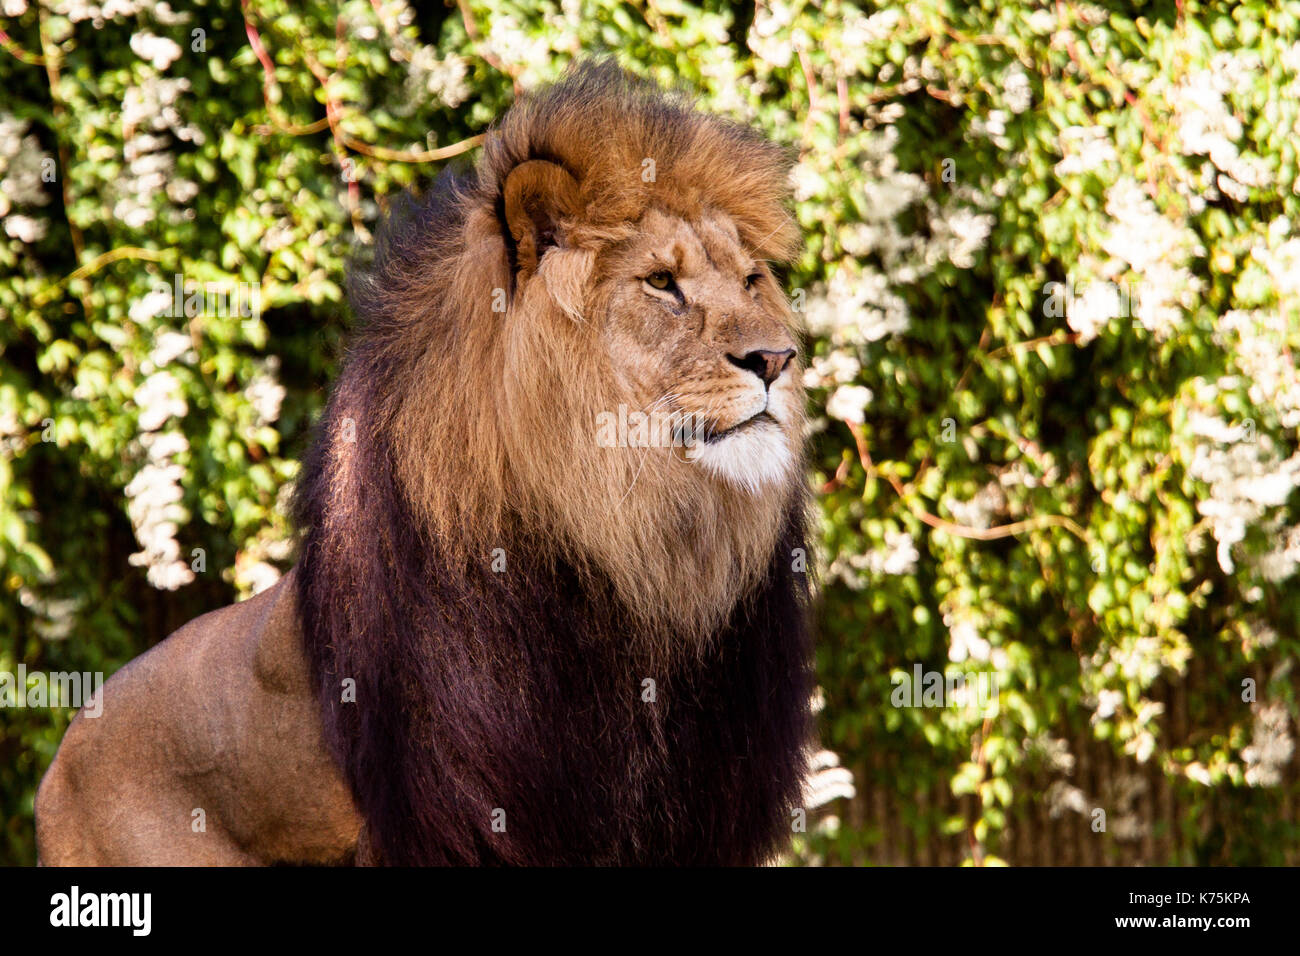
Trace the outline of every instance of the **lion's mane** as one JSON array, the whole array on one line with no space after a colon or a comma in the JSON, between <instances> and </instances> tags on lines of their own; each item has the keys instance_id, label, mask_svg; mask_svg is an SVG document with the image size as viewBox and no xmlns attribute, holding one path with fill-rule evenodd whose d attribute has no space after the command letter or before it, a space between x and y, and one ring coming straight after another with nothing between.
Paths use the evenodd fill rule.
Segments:
<instances>
[{"instance_id":1,"label":"lion's mane","mask_svg":"<svg viewBox=\"0 0 1300 956\"><path fill-rule=\"evenodd\" d=\"M600 246L627 236L652 201L688 216L706 206L725 209L756 256L788 260L798 234L784 206L789 156L750 130L703 113L608 64L588 65L513 107L489 137L476 169L445 173L427 194L392 211L370 266L352 276L349 295L362 323L300 476L295 509L302 534L298 581L304 643L327 737L364 819L363 857L388 864L749 864L767 859L783 844L805 772L811 678L803 552L805 495L794 484L748 497L679 466L673 483L643 451L593 447L594 413L620 400L592 329L573 304L590 289ZM549 269L547 305L515 288L515 246L504 223L503 188L511 169L533 158L559 163L581 184L583 209L566 223L567 269Z\"/></svg>"}]
</instances>

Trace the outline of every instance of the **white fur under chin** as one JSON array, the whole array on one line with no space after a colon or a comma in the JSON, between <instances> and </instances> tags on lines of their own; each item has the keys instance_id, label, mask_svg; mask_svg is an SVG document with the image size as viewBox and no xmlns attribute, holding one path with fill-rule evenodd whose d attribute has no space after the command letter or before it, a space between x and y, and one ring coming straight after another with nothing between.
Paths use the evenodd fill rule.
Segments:
<instances>
[{"instance_id":1,"label":"white fur under chin","mask_svg":"<svg viewBox=\"0 0 1300 956\"><path fill-rule=\"evenodd\" d=\"M731 483L754 495L766 485L785 482L794 463L794 458L782 429L775 423L761 422L739 432L725 436L713 442L700 444L688 451L688 457L716 476Z\"/></svg>"}]
</instances>

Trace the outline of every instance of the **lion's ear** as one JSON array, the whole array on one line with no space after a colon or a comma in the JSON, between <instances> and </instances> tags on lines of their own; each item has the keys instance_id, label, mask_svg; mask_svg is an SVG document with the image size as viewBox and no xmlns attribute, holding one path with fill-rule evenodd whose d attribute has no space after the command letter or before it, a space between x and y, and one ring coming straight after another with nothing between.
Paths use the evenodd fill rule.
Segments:
<instances>
[{"instance_id":1,"label":"lion's ear","mask_svg":"<svg viewBox=\"0 0 1300 956\"><path fill-rule=\"evenodd\" d=\"M532 160L520 164L508 174L504 187L504 208L507 225L515 244L517 265L521 278L534 273L547 248L563 244L562 221L576 215L579 209L579 193L577 181L562 166L543 160Z\"/></svg>"}]
</instances>

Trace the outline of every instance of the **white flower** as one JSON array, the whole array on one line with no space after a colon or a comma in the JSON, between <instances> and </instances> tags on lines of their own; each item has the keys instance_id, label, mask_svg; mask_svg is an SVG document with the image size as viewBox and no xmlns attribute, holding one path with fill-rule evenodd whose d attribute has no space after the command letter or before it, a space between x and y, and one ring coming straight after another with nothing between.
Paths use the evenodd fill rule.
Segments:
<instances>
[{"instance_id":1,"label":"white flower","mask_svg":"<svg viewBox=\"0 0 1300 956\"><path fill-rule=\"evenodd\" d=\"M799 202L804 202L824 194L826 187L826 182L824 178L811 163L805 160L801 160L791 169L790 177L794 198Z\"/></svg>"},{"instance_id":2,"label":"white flower","mask_svg":"<svg viewBox=\"0 0 1300 956\"><path fill-rule=\"evenodd\" d=\"M804 372L804 387L816 388L847 384L853 382L861 372L861 365L858 359L847 351L837 349L824 356L815 356L810 365Z\"/></svg>"},{"instance_id":3,"label":"white flower","mask_svg":"<svg viewBox=\"0 0 1300 956\"><path fill-rule=\"evenodd\" d=\"M159 371L149 376L135 391L133 399L140 411L139 426L143 431L155 431L172 418L184 416L189 409L180 394L180 384L171 373L166 371Z\"/></svg>"},{"instance_id":4,"label":"white flower","mask_svg":"<svg viewBox=\"0 0 1300 956\"><path fill-rule=\"evenodd\" d=\"M1106 720L1113 716L1123 700L1123 696L1121 692L1109 689L1105 689L1099 692L1097 704L1094 714L1096 719Z\"/></svg>"},{"instance_id":5,"label":"white flower","mask_svg":"<svg viewBox=\"0 0 1300 956\"><path fill-rule=\"evenodd\" d=\"M1065 158L1054 167L1057 177L1086 174L1094 171L1103 164L1118 162L1118 155L1107 131L1103 126L1071 126L1061 131L1062 151Z\"/></svg>"},{"instance_id":6,"label":"white flower","mask_svg":"<svg viewBox=\"0 0 1300 956\"><path fill-rule=\"evenodd\" d=\"M1142 186L1130 178L1121 178L1106 191L1106 211L1116 223L1103 241L1103 248L1110 254L1122 260L1140 273L1148 270L1161 261L1186 259L1192 256L1204 256L1204 251L1195 235L1186 226L1173 223L1158 211Z\"/></svg>"},{"instance_id":7,"label":"white flower","mask_svg":"<svg viewBox=\"0 0 1300 956\"><path fill-rule=\"evenodd\" d=\"M890 529L886 529L884 537L884 547L850 559L851 566L875 576L883 574L896 575L910 574L915 570L919 555L911 534Z\"/></svg>"},{"instance_id":8,"label":"white flower","mask_svg":"<svg viewBox=\"0 0 1300 956\"><path fill-rule=\"evenodd\" d=\"M1291 299L1300 293L1300 238L1293 238L1291 222L1286 216L1279 216L1270 222L1265 240L1256 242L1251 249L1250 257L1260 264L1268 274L1278 299Z\"/></svg>"},{"instance_id":9,"label":"white flower","mask_svg":"<svg viewBox=\"0 0 1300 956\"><path fill-rule=\"evenodd\" d=\"M1247 529L1261 520L1270 509L1283 505L1293 489L1300 486L1300 451L1283 461L1269 435L1257 434L1254 443L1238 439L1243 433L1242 426L1233 427L1214 416L1194 411L1188 416L1188 429L1196 439L1191 461L1186 466L1189 475L1209 486L1209 496L1197 505L1198 511L1207 518L1217 543L1217 558L1224 573L1233 574L1236 568L1231 549L1246 537ZM1273 570L1281 571L1282 565L1273 564Z\"/></svg>"},{"instance_id":10,"label":"white flower","mask_svg":"<svg viewBox=\"0 0 1300 956\"><path fill-rule=\"evenodd\" d=\"M1153 734L1149 731L1143 730L1125 747L1126 752L1132 754L1139 763L1145 763L1155 751L1156 742Z\"/></svg>"},{"instance_id":11,"label":"white flower","mask_svg":"<svg viewBox=\"0 0 1300 956\"><path fill-rule=\"evenodd\" d=\"M838 756L829 750L821 750L809 760L809 772L804 784L802 803L804 809L814 809L841 797L851 799L856 795L852 772L840 766Z\"/></svg>"},{"instance_id":12,"label":"white flower","mask_svg":"<svg viewBox=\"0 0 1300 956\"><path fill-rule=\"evenodd\" d=\"M154 20L163 26L174 26L187 22L190 18L190 14L186 12L178 13L172 10L170 4L166 2L155 2L150 12Z\"/></svg>"},{"instance_id":13,"label":"white flower","mask_svg":"<svg viewBox=\"0 0 1300 956\"><path fill-rule=\"evenodd\" d=\"M1184 311L1198 305L1203 283L1187 267L1192 258L1204 256L1205 251L1193 231L1184 223L1174 223L1160 213L1140 185L1129 177L1123 177L1107 190L1106 212L1114 222L1101 244L1105 251L1141 277L1140 296L1134 314L1144 327L1161 338L1167 338L1182 320Z\"/></svg>"},{"instance_id":14,"label":"white flower","mask_svg":"<svg viewBox=\"0 0 1300 956\"><path fill-rule=\"evenodd\" d=\"M991 526L993 518L997 513L1006 507L1006 498L999 481L991 481L979 490L969 502L956 499L945 499L945 506L956 522L967 527L985 529Z\"/></svg>"},{"instance_id":15,"label":"white flower","mask_svg":"<svg viewBox=\"0 0 1300 956\"><path fill-rule=\"evenodd\" d=\"M487 51L507 65L534 66L545 61L548 51L547 40L542 37L530 37L513 16L503 16L492 21L484 46Z\"/></svg>"},{"instance_id":16,"label":"white flower","mask_svg":"<svg viewBox=\"0 0 1300 956\"><path fill-rule=\"evenodd\" d=\"M250 595L255 595L268 589L279 581L281 573L276 567L266 562L260 561L240 569L236 577L236 585Z\"/></svg>"},{"instance_id":17,"label":"white flower","mask_svg":"<svg viewBox=\"0 0 1300 956\"><path fill-rule=\"evenodd\" d=\"M1256 560L1255 567L1265 580L1277 582L1291 576L1300 568L1300 524L1278 536L1278 545ZM1259 644L1266 647L1276 642L1277 634L1269 629L1263 629L1256 637Z\"/></svg>"},{"instance_id":18,"label":"white flower","mask_svg":"<svg viewBox=\"0 0 1300 956\"><path fill-rule=\"evenodd\" d=\"M1276 786L1282 782L1284 771L1290 761L1295 749L1290 714L1285 704L1278 702L1259 707L1256 713L1250 745L1243 749L1242 758L1247 766L1245 778L1249 786Z\"/></svg>"},{"instance_id":19,"label":"white flower","mask_svg":"<svg viewBox=\"0 0 1300 956\"><path fill-rule=\"evenodd\" d=\"M45 188L43 174L51 157L41 149L39 140L33 135L22 135L29 123L15 120L8 122L4 117L0 117L0 137L11 137L0 149L0 215L6 215L13 206L45 206L51 198Z\"/></svg>"},{"instance_id":20,"label":"white flower","mask_svg":"<svg viewBox=\"0 0 1300 956\"><path fill-rule=\"evenodd\" d=\"M1048 9L1040 8L1033 11L1026 20L1028 26L1032 32L1042 35L1048 35L1055 31L1057 24L1057 19L1055 13Z\"/></svg>"},{"instance_id":21,"label":"white flower","mask_svg":"<svg viewBox=\"0 0 1300 956\"><path fill-rule=\"evenodd\" d=\"M181 48L171 39L148 33L134 33L130 40L130 48L136 55L149 62L159 71L165 71L181 54Z\"/></svg>"},{"instance_id":22,"label":"white flower","mask_svg":"<svg viewBox=\"0 0 1300 956\"><path fill-rule=\"evenodd\" d=\"M472 92L467 81L469 62L455 53L439 59L438 51L432 47L421 46L410 55L409 75L406 86L410 98L422 101L431 94L447 107L455 108L468 99Z\"/></svg>"},{"instance_id":23,"label":"white flower","mask_svg":"<svg viewBox=\"0 0 1300 956\"><path fill-rule=\"evenodd\" d=\"M87 0L55 0L50 5L53 12L66 17L74 23L91 20L97 29L102 27L105 21L136 16L146 8L147 4L129 0L104 0L99 4L92 3Z\"/></svg>"},{"instance_id":24,"label":"white flower","mask_svg":"<svg viewBox=\"0 0 1300 956\"><path fill-rule=\"evenodd\" d=\"M185 135L188 131L182 126L180 114L175 105L182 93L190 89L189 80L183 77L173 78L149 77L144 80L140 86L128 88L123 97L122 110L122 125L127 128L152 130L156 132L174 128L179 138L200 141L192 135L199 131L193 130L190 136Z\"/></svg>"},{"instance_id":25,"label":"white flower","mask_svg":"<svg viewBox=\"0 0 1300 956\"><path fill-rule=\"evenodd\" d=\"M167 464L168 460L174 456L189 450L188 442L183 433L175 431L145 433L141 438L141 444L147 451L149 460L154 463Z\"/></svg>"},{"instance_id":26,"label":"white flower","mask_svg":"<svg viewBox=\"0 0 1300 956\"><path fill-rule=\"evenodd\" d=\"M890 287L887 276L869 267L856 276L850 268L840 268L832 277L828 287L814 290L808 298L805 316L809 329L815 333L828 337L833 345L855 344L875 341L906 330L908 323L907 305Z\"/></svg>"},{"instance_id":27,"label":"white flower","mask_svg":"<svg viewBox=\"0 0 1300 956\"><path fill-rule=\"evenodd\" d=\"M43 220L37 220L27 216L18 214L12 214L4 218L5 230L9 236L27 244L36 242L44 238L49 224Z\"/></svg>"},{"instance_id":28,"label":"white flower","mask_svg":"<svg viewBox=\"0 0 1300 956\"><path fill-rule=\"evenodd\" d=\"M1076 759L1070 752L1068 742L1062 738L1053 737L1040 730L1034 737L1026 741L1026 748L1041 752L1049 770L1053 772L1069 775L1074 772Z\"/></svg>"},{"instance_id":29,"label":"white flower","mask_svg":"<svg viewBox=\"0 0 1300 956\"><path fill-rule=\"evenodd\" d=\"M187 203L199 194L199 185L191 180L177 179L167 183L166 192L171 201L180 205Z\"/></svg>"},{"instance_id":30,"label":"white flower","mask_svg":"<svg viewBox=\"0 0 1300 956\"><path fill-rule=\"evenodd\" d=\"M974 621L967 617L955 617L945 614L945 623L948 624L950 637L949 660L958 664L969 658L975 661L988 661L992 648L990 643L980 636Z\"/></svg>"},{"instance_id":31,"label":"white flower","mask_svg":"<svg viewBox=\"0 0 1300 956\"><path fill-rule=\"evenodd\" d=\"M156 588L166 590L175 590L193 581L195 576L189 566L180 560L153 563L149 564L147 572L147 580Z\"/></svg>"},{"instance_id":32,"label":"white flower","mask_svg":"<svg viewBox=\"0 0 1300 956\"><path fill-rule=\"evenodd\" d=\"M269 361L267 370L254 377L245 390L245 396L252 406L257 417L257 428L275 422L279 417L281 404L286 393L284 388L276 381L274 374L277 363Z\"/></svg>"},{"instance_id":33,"label":"white flower","mask_svg":"<svg viewBox=\"0 0 1300 956\"><path fill-rule=\"evenodd\" d=\"M176 534L180 523L188 519L188 513L182 504L183 492L179 484L185 473L184 468L175 462L174 457L189 450L188 441L180 430L158 431L173 415L185 415L185 403L177 396L178 384L168 372L158 372L136 389L136 404L142 403L141 428L149 426L139 438L147 460L126 488L127 510L141 550L128 558L132 565L147 567L147 579L155 587L172 591L194 579L193 571L181 558Z\"/></svg>"},{"instance_id":34,"label":"white flower","mask_svg":"<svg viewBox=\"0 0 1300 956\"><path fill-rule=\"evenodd\" d=\"M452 53L430 69L426 82L427 89L441 100L448 107L455 108L469 98L472 91L467 80L469 65L467 60Z\"/></svg>"},{"instance_id":35,"label":"white flower","mask_svg":"<svg viewBox=\"0 0 1300 956\"><path fill-rule=\"evenodd\" d=\"M1067 811L1083 814L1087 812L1087 803L1085 794L1081 789L1062 780L1055 780L1048 788L1044 795L1046 804L1051 818L1056 819L1064 815Z\"/></svg>"},{"instance_id":36,"label":"white flower","mask_svg":"<svg viewBox=\"0 0 1300 956\"><path fill-rule=\"evenodd\" d=\"M896 9L888 9L866 16L850 7L844 11L844 20L839 33L839 46L847 53L857 54L865 48L881 44L892 37L901 23L903 13Z\"/></svg>"},{"instance_id":37,"label":"white flower","mask_svg":"<svg viewBox=\"0 0 1300 956\"><path fill-rule=\"evenodd\" d=\"M155 345L148 358L155 368L163 368L190 350L192 346L190 336L180 332L167 330L159 333L155 340Z\"/></svg>"},{"instance_id":38,"label":"white flower","mask_svg":"<svg viewBox=\"0 0 1300 956\"><path fill-rule=\"evenodd\" d=\"M1010 138L1006 136L1006 123L1008 116L1006 112L998 109L989 111L985 116L978 115L974 116L969 127L971 135L988 139L1001 149L1009 150L1013 147Z\"/></svg>"},{"instance_id":39,"label":"white flower","mask_svg":"<svg viewBox=\"0 0 1300 956\"><path fill-rule=\"evenodd\" d=\"M173 590L193 580L193 571L180 558L180 547L175 537L179 522L189 517L181 502L183 495L179 482L185 472L179 465L171 464L163 453L180 451L188 447L181 435L178 440L157 441L150 450L149 460L136 475L126 489L129 516L142 550L130 556L128 560L132 565L146 567L148 580L156 588Z\"/></svg>"},{"instance_id":40,"label":"white flower","mask_svg":"<svg viewBox=\"0 0 1300 956\"><path fill-rule=\"evenodd\" d=\"M1017 61L1008 72L1004 82L1004 91L1009 109L1016 114L1024 113L1032 104L1032 91L1028 76L1023 67Z\"/></svg>"},{"instance_id":41,"label":"white flower","mask_svg":"<svg viewBox=\"0 0 1300 956\"><path fill-rule=\"evenodd\" d=\"M916 568L919 554L915 546L911 533L902 533L886 530L885 541L886 548L879 568L883 573L893 575L911 574Z\"/></svg>"},{"instance_id":42,"label":"white flower","mask_svg":"<svg viewBox=\"0 0 1300 956\"><path fill-rule=\"evenodd\" d=\"M980 213L966 207L957 207L946 210L931 218L931 229L936 238L947 242L947 255L952 264L963 269L973 268L975 262L975 255L984 245L996 220L992 214Z\"/></svg>"},{"instance_id":43,"label":"white flower","mask_svg":"<svg viewBox=\"0 0 1300 956\"><path fill-rule=\"evenodd\" d=\"M780 69L788 67L794 55L794 46L788 32L794 17L793 7L777 0L775 2L758 4L755 9L754 16L747 39L748 46L755 55Z\"/></svg>"},{"instance_id":44,"label":"white flower","mask_svg":"<svg viewBox=\"0 0 1300 956\"><path fill-rule=\"evenodd\" d=\"M855 424L863 424L865 420L865 408L873 400L873 394L870 389L859 385L842 385L836 389L826 404L826 414L832 418Z\"/></svg>"},{"instance_id":45,"label":"white flower","mask_svg":"<svg viewBox=\"0 0 1300 956\"><path fill-rule=\"evenodd\" d=\"M1087 284L1080 295L1068 297L1066 301L1067 325L1078 334L1080 345L1090 342L1113 319L1129 311L1121 308L1119 289L1115 284L1107 281L1095 281Z\"/></svg>"},{"instance_id":46,"label":"white flower","mask_svg":"<svg viewBox=\"0 0 1300 956\"><path fill-rule=\"evenodd\" d=\"M1247 52L1222 52L1215 55L1207 68L1190 74L1167 90L1166 97L1176 116L1176 139L1183 155L1206 155L1220 172L1216 182L1223 193L1241 202L1249 201L1250 187L1267 186L1270 180L1268 166L1258 158L1240 156L1237 144L1243 134L1242 124L1225 98L1231 91L1244 89L1263 67L1258 53Z\"/></svg>"},{"instance_id":47,"label":"white flower","mask_svg":"<svg viewBox=\"0 0 1300 956\"><path fill-rule=\"evenodd\" d=\"M172 293L170 288L165 290L161 289L155 289L134 302L128 312L128 317L137 324L142 324L170 310L172 303Z\"/></svg>"}]
</instances>

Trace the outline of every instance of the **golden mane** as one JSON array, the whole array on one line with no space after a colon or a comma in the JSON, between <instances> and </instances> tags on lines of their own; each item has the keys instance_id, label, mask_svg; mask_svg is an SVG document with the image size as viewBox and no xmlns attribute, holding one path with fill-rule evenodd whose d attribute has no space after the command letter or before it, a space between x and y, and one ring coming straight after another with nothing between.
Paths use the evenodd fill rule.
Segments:
<instances>
[{"instance_id":1,"label":"golden mane","mask_svg":"<svg viewBox=\"0 0 1300 956\"><path fill-rule=\"evenodd\" d=\"M478 167L468 174L448 174L428 196L396 215L380 241L373 268L353 282L352 299L366 321L377 408L337 409L331 419L383 430L393 452L396 474L417 522L469 563L488 563L525 533L581 569L602 574L634 614L677 632L708 632L724 616L767 564L786 511L800 491L787 485L748 495L673 461L669 452L596 447L595 417L626 402L585 309L597 314L601 251L635 233L642 214L653 205L692 221L708 210L725 212L755 258L786 262L797 247L797 228L786 208L790 155L748 128L696 110L683 95L668 95L607 62L578 68L557 84L520 100L488 136ZM578 207L564 221L566 242L547 253L546 282L515 286L516 250L504 213L505 185L513 169L538 158L562 167L578 183ZM347 482L354 447L333 436L333 480ZM340 489L334 500L349 500L364 489Z\"/></svg>"}]
</instances>

